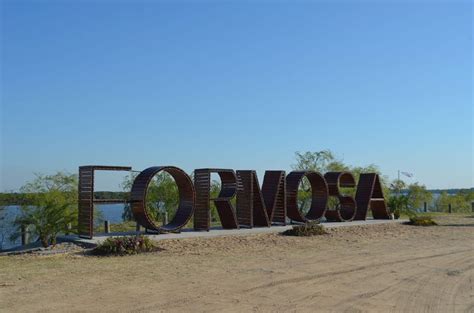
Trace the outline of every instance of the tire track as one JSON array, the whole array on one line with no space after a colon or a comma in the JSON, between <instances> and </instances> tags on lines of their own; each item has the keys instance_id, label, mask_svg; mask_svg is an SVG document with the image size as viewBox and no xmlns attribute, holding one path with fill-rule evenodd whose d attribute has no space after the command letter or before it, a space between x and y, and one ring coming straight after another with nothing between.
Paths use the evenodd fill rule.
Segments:
<instances>
[{"instance_id":1,"label":"tire track","mask_svg":"<svg viewBox=\"0 0 474 313\"><path fill-rule=\"evenodd\" d=\"M369 269L377 268L389 265L404 263L414 261L436 258L445 256L449 255L462 254L460 253L470 252L474 253L474 249L465 249L467 250L462 250L451 252L437 254L426 256L416 257L385 262L375 263L344 270L323 273L321 274L307 275L300 277L286 279L274 281L244 290L242 291L247 293L250 292L271 287L275 287L281 285L298 283L311 280L333 276L341 275Z\"/></svg>"}]
</instances>

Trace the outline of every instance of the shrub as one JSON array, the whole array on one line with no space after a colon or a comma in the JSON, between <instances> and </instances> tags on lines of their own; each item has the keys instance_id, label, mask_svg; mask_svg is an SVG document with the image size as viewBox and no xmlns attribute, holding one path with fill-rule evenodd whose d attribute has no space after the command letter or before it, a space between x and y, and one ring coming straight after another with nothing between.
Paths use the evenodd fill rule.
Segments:
<instances>
[{"instance_id":1,"label":"shrub","mask_svg":"<svg viewBox=\"0 0 474 313\"><path fill-rule=\"evenodd\" d=\"M433 220L433 218L429 216L428 216L414 216L410 217L408 224L416 226L433 226L438 224Z\"/></svg>"},{"instance_id":2,"label":"shrub","mask_svg":"<svg viewBox=\"0 0 474 313\"><path fill-rule=\"evenodd\" d=\"M45 247L56 243L56 238L59 233L70 231L68 224L74 229L77 224L77 175L59 172L53 175L44 175L36 174L36 178L22 187L20 191L24 194L23 199L23 204L20 208L21 212L13 224L19 228L23 226L31 226L30 231L33 236L37 236L42 245ZM19 237L22 233L18 232L12 235L13 240Z\"/></svg>"},{"instance_id":3,"label":"shrub","mask_svg":"<svg viewBox=\"0 0 474 313\"><path fill-rule=\"evenodd\" d=\"M107 238L104 242L100 243L97 247L92 250L92 254L97 255L130 255L147 252L150 252L158 250L153 241L146 237L142 235L138 236L133 236L113 237Z\"/></svg>"},{"instance_id":4,"label":"shrub","mask_svg":"<svg viewBox=\"0 0 474 313\"><path fill-rule=\"evenodd\" d=\"M58 205L54 203L46 203L46 204L35 206L21 206L21 213L15 220L13 224L19 227L24 226L31 226L30 230L32 234L37 236L43 247L56 244L56 238L59 233L66 230L68 224L72 224L77 218L77 214L75 211L68 209L68 205ZM16 232L10 238L14 240L21 236L21 232Z\"/></svg>"},{"instance_id":5,"label":"shrub","mask_svg":"<svg viewBox=\"0 0 474 313\"><path fill-rule=\"evenodd\" d=\"M319 224L319 222L309 222L302 225L297 225L292 227L292 229L287 230L282 233L283 235L290 236L311 236L322 235L327 234L327 233L323 225Z\"/></svg>"}]
</instances>

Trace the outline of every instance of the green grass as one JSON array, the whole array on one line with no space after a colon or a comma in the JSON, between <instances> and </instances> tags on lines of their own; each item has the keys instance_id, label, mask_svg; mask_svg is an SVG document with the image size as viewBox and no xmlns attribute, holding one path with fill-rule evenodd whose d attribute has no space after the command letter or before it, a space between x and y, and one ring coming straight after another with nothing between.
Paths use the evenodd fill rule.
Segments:
<instances>
[{"instance_id":1,"label":"green grass","mask_svg":"<svg viewBox=\"0 0 474 313\"><path fill-rule=\"evenodd\" d=\"M110 231L113 232L126 232L135 231L136 229L136 222L134 221L126 221L126 222L110 224ZM100 226L98 226L94 227L94 232L97 233L104 233L104 227L102 223Z\"/></svg>"},{"instance_id":2,"label":"green grass","mask_svg":"<svg viewBox=\"0 0 474 313\"><path fill-rule=\"evenodd\" d=\"M419 212L421 213L416 213L417 216L423 216L442 217L447 217L451 216L454 217L462 217L472 215L474 215L469 213L463 212L450 213L446 212ZM411 216L405 213L403 213L400 215L400 219L409 219L410 217Z\"/></svg>"},{"instance_id":3,"label":"green grass","mask_svg":"<svg viewBox=\"0 0 474 313\"><path fill-rule=\"evenodd\" d=\"M433 219L432 217L428 215L423 215L425 216L414 216L410 217L408 224L410 225L419 226L433 226L438 225Z\"/></svg>"}]
</instances>

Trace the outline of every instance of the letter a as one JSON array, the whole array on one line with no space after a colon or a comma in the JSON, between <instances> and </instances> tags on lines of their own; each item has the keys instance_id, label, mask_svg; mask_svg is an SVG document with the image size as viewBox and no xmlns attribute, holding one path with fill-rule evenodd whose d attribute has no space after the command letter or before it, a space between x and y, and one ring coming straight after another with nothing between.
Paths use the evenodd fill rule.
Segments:
<instances>
[{"instance_id":1,"label":"letter a","mask_svg":"<svg viewBox=\"0 0 474 313\"><path fill-rule=\"evenodd\" d=\"M355 198L357 205L357 209L356 214L354 220L365 220L369 208L371 209L372 213L374 219L390 219L390 217L386 204L383 193L382 188L378 174L374 173L366 173L360 175Z\"/></svg>"}]
</instances>

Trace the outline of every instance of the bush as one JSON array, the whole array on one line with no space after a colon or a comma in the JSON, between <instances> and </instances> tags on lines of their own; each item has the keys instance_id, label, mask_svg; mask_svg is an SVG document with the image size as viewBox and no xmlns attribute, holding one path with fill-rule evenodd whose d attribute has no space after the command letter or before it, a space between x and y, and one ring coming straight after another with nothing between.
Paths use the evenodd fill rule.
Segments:
<instances>
[{"instance_id":1,"label":"bush","mask_svg":"<svg viewBox=\"0 0 474 313\"><path fill-rule=\"evenodd\" d=\"M45 203L45 204L34 206L22 206L20 215L15 220L13 223L21 230L21 226L30 226L30 232L35 236L37 236L43 247L47 247L50 245L55 245L57 235L62 232L66 232L68 224L72 224L77 218L77 212L68 208L68 204L62 205L58 205L54 203ZM16 240L21 235L21 231L14 233L11 237L12 240Z\"/></svg>"},{"instance_id":2,"label":"bush","mask_svg":"<svg viewBox=\"0 0 474 313\"><path fill-rule=\"evenodd\" d=\"M433 220L434 219L430 216L411 216L408 223L409 225L420 226L433 226L438 224Z\"/></svg>"},{"instance_id":3,"label":"bush","mask_svg":"<svg viewBox=\"0 0 474 313\"><path fill-rule=\"evenodd\" d=\"M100 243L97 247L92 250L92 254L97 255L130 255L147 252L150 252L158 250L153 241L146 237L142 235L138 236L133 236L113 237L107 238L104 242Z\"/></svg>"},{"instance_id":4,"label":"bush","mask_svg":"<svg viewBox=\"0 0 474 313\"><path fill-rule=\"evenodd\" d=\"M73 230L77 224L77 220L78 216L77 211L77 175L58 172L53 175L43 175L37 174L34 180L24 185L21 189L23 195L23 204L20 208L21 212L19 216L14 220L14 225L21 229L22 226L31 226L30 230L33 236L37 237L43 246L47 247L51 244L56 244L56 238L59 233L71 231L68 226L69 224ZM11 239L15 240L22 234L18 232L13 235Z\"/></svg>"},{"instance_id":5,"label":"bush","mask_svg":"<svg viewBox=\"0 0 474 313\"><path fill-rule=\"evenodd\" d=\"M292 229L287 230L282 233L283 235L290 236L311 236L322 235L327 234L327 233L323 225L319 224L319 222L309 222L302 225L293 226Z\"/></svg>"}]
</instances>

